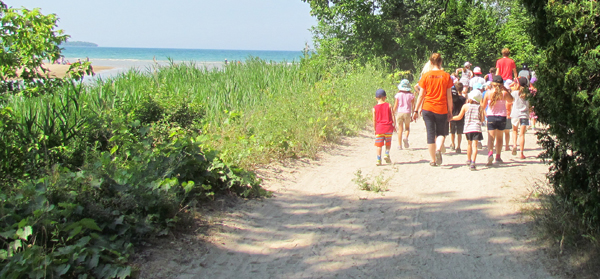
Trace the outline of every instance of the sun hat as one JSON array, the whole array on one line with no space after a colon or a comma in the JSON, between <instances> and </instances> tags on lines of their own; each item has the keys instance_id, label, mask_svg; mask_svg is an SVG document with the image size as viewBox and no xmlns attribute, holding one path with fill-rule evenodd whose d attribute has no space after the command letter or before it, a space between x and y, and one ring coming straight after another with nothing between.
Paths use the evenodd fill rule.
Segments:
<instances>
[{"instance_id":1,"label":"sun hat","mask_svg":"<svg viewBox=\"0 0 600 279\"><path fill-rule=\"evenodd\" d=\"M481 102L482 96L482 92L481 94L480 90L473 90L468 94L468 98L477 102Z\"/></svg>"},{"instance_id":2,"label":"sun hat","mask_svg":"<svg viewBox=\"0 0 600 279\"><path fill-rule=\"evenodd\" d=\"M488 81L482 85L484 85L484 87L486 87L490 86L492 81Z\"/></svg>"},{"instance_id":3,"label":"sun hat","mask_svg":"<svg viewBox=\"0 0 600 279\"><path fill-rule=\"evenodd\" d=\"M510 88L513 82L511 79L506 79L508 80L504 81L504 86L505 88L510 90L512 88Z\"/></svg>"},{"instance_id":4,"label":"sun hat","mask_svg":"<svg viewBox=\"0 0 600 279\"><path fill-rule=\"evenodd\" d=\"M527 87L529 83L529 82L526 77L519 77L518 80L520 86L523 87Z\"/></svg>"},{"instance_id":5,"label":"sun hat","mask_svg":"<svg viewBox=\"0 0 600 279\"><path fill-rule=\"evenodd\" d=\"M475 67L473 71L475 75L476 74L482 74L481 69L480 67Z\"/></svg>"},{"instance_id":6,"label":"sun hat","mask_svg":"<svg viewBox=\"0 0 600 279\"><path fill-rule=\"evenodd\" d=\"M480 90L483 89L483 84L481 83L476 83L473 88L476 89Z\"/></svg>"},{"instance_id":7,"label":"sun hat","mask_svg":"<svg viewBox=\"0 0 600 279\"><path fill-rule=\"evenodd\" d=\"M465 62L464 65L464 67L468 67L472 65L471 64L470 62Z\"/></svg>"},{"instance_id":8,"label":"sun hat","mask_svg":"<svg viewBox=\"0 0 600 279\"><path fill-rule=\"evenodd\" d=\"M382 89L377 89L376 94L376 98L379 98L386 97L386 92Z\"/></svg>"},{"instance_id":9,"label":"sun hat","mask_svg":"<svg viewBox=\"0 0 600 279\"><path fill-rule=\"evenodd\" d=\"M500 75L496 75L495 77L494 75L492 82L496 83L500 83L502 84L504 82L501 76Z\"/></svg>"},{"instance_id":10,"label":"sun hat","mask_svg":"<svg viewBox=\"0 0 600 279\"><path fill-rule=\"evenodd\" d=\"M409 81L406 79L404 79L399 83L398 88L401 91L405 91L409 92L411 91L411 87Z\"/></svg>"}]
</instances>

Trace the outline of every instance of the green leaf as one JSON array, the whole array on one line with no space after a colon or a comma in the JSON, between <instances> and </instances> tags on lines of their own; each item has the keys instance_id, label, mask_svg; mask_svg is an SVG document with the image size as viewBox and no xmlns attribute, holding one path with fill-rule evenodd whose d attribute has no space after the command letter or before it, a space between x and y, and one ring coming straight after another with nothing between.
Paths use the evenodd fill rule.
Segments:
<instances>
[{"instance_id":1,"label":"green leaf","mask_svg":"<svg viewBox=\"0 0 600 279\"><path fill-rule=\"evenodd\" d=\"M32 234L32 230L31 226L27 226L25 227L17 230L16 234L19 238L24 240L27 241L28 237Z\"/></svg>"},{"instance_id":2,"label":"green leaf","mask_svg":"<svg viewBox=\"0 0 600 279\"><path fill-rule=\"evenodd\" d=\"M89 218L84 218L78 222L79 224L88 229L96 230L97 231L101 231L101 229L99 228L94 220Z\"/></svg>"},{"instance_id":3,"label":"green leaf","mask_svg":"<svg viewBox=\"0 0 600 279\"><path fill-rule=\"evenodd\" d=\"M8 257L8 252L5 250L4 249L0 249L0 260L6 260Z\"/></svg>"},{"instance_id":4,"label":"green leaf","mask_svg":"<svg viewBox=\"0 0 600 279\"><path fill-rule=\"evenodd\" d=\"M56 266L56 270L57 276L61 276L65 274L69 271L70 267L70 265L66 264L64 264L57 267Z\"/></svg>"},{"instance_id":5,"label":"green leaf","mask_svg":"<svg viewBox=\"0 0 600 279\"><path fill-rule=\"evenodd\" d=\"M119 146L117 145L115 145L112 149L111 147L110 154L112 155L118 150Z\"/></svg>"}]
</instances>

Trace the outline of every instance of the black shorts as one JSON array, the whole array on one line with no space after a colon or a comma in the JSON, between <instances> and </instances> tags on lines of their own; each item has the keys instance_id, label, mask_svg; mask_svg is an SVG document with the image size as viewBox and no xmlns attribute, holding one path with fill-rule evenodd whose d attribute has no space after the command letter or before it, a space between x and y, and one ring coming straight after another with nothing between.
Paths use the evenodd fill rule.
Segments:
<instances>
[{"instance_id":1,"label":"black shorts","mask_svg":"<svg viewBox=\"0 0 600 279\"><path fill-rule=\"evenodd\" d=\"M465 135L468 141L479 141L483 140L483 134L480 132L469 132L471 133L466 133Z\"/></svg>"},{"instance_id":2,"label":"black shorts","mask_svg":"<svg viewBox=\"0 0 600 279\"><path fill-rule=\"evenodd\" d=\"M487 125L488 131L497 130L505 130L507 118L504 116L487 116Z\"/></svg>"},{"instance_id":3,"label":"black shorts","mask_svg":"<svg viewBox=\"0 0 600 279\"><path fill-rule=\"evenodd\" d=\"M453 134L459 134L459 135L463 134L464 124L464 117L463 120L459 121L451 121L450 124L450 133Z\"/></svg>"},{"instance_id":4,"label":"black shorts","mask_svg":"<svg viewBox=\"0 0 600 279\"><path fill-rule=\"evenodd\" d=\"M422 110L422 115L426 126L427 136L427 144L435 144L435 139L439 136L447 136L449 128L448 121L448 114L437 114L430 111Z\"/></svg>"},{"instance_id":5,"label":"black shorts","mask_svg":"<svg viewBox=\"0 0 600 279\"><path fill-rule=\"evenodd\" d=\"M505 130L510 130L512 129L512 125L511 121L507 119L506 122Z\"/></svg>"}]
</instances>

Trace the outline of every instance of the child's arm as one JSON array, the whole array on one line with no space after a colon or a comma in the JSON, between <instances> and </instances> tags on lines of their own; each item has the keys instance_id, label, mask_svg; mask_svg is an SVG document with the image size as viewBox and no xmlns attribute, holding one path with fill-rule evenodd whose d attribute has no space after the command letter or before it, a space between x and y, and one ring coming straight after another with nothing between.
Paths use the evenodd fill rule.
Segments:
<instances>
[{"instance_id":1,"label":"child's arm","mask_svg":"<svg viewBox=\"0 0 600 279\"><path fill-rule=\"evenodd\" d=\"M397 133L396 126L396 121L395 117L396 119L394 112L394 108L393 110L390 106L390 108L392 115L392 124L394 128L394 129ZM396 101L397 103L397 100Z\"/></svg>"},{"instance_id":2,"label":"child's arm","mask_svg":"<svg viewBox=\"0 0 600 279\"><path fill-rule=\"evenodd\" d=\"M464 115L466 112L468 108L468 105L464 104L466 105L463 105L459 114L455 116L452 117L451 121L457 121L463 119Z\"/></svg>"},{"instance_id":3,"label":"child's arm","mask_svg":"<svg viewBox=\"0 0 600 279\"><path fill-rule=\"evenodd\" d=\"M480 122L482 122L483 123L485 119L485 111L484 111L482 106L480 106L479 109L479 116L480 120L479 118Z\"/></svg>"},{"instance_id":4,"label":"child's arm","mask_svg":"<svg viewBox=\"0 0 600 279\"><path fill-rule=\"evenodd\" d=\"M373 120L373 124L374 132L376 135L376 117L375 108L373 108L372 112Z\"/></svg>"},{"instance_id":5,"label":"child's arm","mask_svg":"<svg viewBox=\"0 0 600 279\"><path fill-rule=\"evenodd\" d=\"M399 107L399 103L398 99L395 98L395 103L392 110L392 115L394 116L397 111L398 107Z\"/></svg>"},{"instance_id":6,"label":"child's arm","mask_svg":"<svg viewBox=\"0 0 600 279\"><path fill-rule=\"evenodd\" d=\"M423 88L420 88L420 94L419 94L415 110L413 114L413 120L416 120L419 116L420 112L424 99L426 92Z\"/></svg>"}]
</instances>

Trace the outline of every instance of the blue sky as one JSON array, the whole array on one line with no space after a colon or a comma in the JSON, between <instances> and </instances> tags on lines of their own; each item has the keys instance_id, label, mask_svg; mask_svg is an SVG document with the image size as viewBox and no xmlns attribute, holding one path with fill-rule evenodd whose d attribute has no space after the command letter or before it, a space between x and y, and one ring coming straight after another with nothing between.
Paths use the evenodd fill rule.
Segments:
<instances>
[{"instance_id":1,"label":"blue sky","mask_svg":"<svg viewBox=\"0 0 600 279\"><path fill-rule=\"evenodd\" d=\"M60 19L58 27L71 36L71 40L94 42L105 47L142 47L165 48L269 50L302 50L306 41L312 46L312 35L308 29L317 22L310 14L310 6L300 0L138 0L103 0L99 1L81 0L3 0L7 5L17 8L22 6L29 9L40 8L43 14L56 13Z\"/></svg>"}]
</instances>

